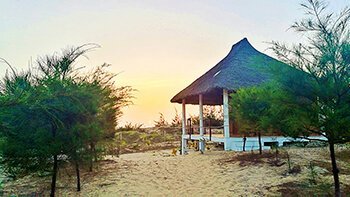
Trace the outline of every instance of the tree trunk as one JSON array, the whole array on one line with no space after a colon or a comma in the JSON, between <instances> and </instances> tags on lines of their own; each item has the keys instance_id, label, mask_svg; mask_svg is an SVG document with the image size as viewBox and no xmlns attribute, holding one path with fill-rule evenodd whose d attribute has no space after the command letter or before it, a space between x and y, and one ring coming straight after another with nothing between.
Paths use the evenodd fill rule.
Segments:
<instances>
[{"instance_id":1,"label":"tree trunk","mask_svg":"<svg viewBox=\"0 0 350 197\"><path fill-rule=\"evenodd\" d=\"M332 169L334 181L335 197L339 197L341 196L340 189L339 174L339 170L336 163L335 152L334 147L334 143L331 139L329 142L329 144L330 154L332 166Z\"/></svg>"},{"instance_id":2,"label":"tree trunk","mask_svg":"<svg viewBox=\"0 0 350 197\"><path fill-rule=\"evenodd\" d=\"M261 137L261 133L259 130L258 134L259 148L259 153L261 156L262 152L262 146Z\"/></svg>"},{"instance_id":3,"label":"tree trunk","mask_svg":"<svg viewBox=\"0 0 350 197\"><path fill-rule=\"evenodd\" d=\"M81 191L80 176L79 164L77 160L75 163L76 174L77 182L77 190L78 192Z\"/></svg>"},{"instance_id":4,"label":"tree trunk","mask_svg":"<svg viewBox=\"0 0 350 197\"><path fill-rule=\"evenodd\" d=\"M58 157L56 153L53 157L54 159L53 168L52 177L51 186L51 190L50 197L54 197L55 196L56 184L57 177L58 165ZM56 125L52 124L52 135L55 140L57 128Z\"/></svg>"},{"instance_id":5,"label":"tree trunk","mask_svg":"<svg viewBox=\"0 0 350 197\"><path fill-rule=\"evenodd\" d=\"M89 167L89 171L92 172L93 170L93 152L94 154L93 147L94 147L92 142L91 144L90 142L90 156Z\"/></svg>"},{"instance_id":6,"label":"tree trunk","mask_svg":"<svg viewBox=\"0 0 350 197\"><path fill-rule=\"evenodd\" d=\"M89 172L92 172L93 170L93 161L91 157L89 167Z\"/></svg>"},{"instance_id":7,"label":"tree trunk","mask_svg":"<svg viewBox=\"0 0 350 197\"><path fill-rule=\"evenodd\" d=\"M97 162L98 161L96 149L96 145L94 143L93 145L93 149L94 161Z\"/></svg>"},{"instance_id":8,"label":"tree trunk","mask_svg":"<svg viewBox=\"0 0 350 197\"><path fill-rule=\"evenodd\" d=\"M246 141L247 139L244 135L243 142L243 151L245 151Z\"/></svg>"},{"instance_id":9,"label":"tree trunk","mask_svg":"<svg viewBox=\"0 0 350 197\"><path fill-rule=\"evenodd\" d=\"M50 197L54 197L55 196L56 184L57 174L58 164L57 155L54 155L53 171L52 178L51 186L51 190Z\"/></svg>"}]
</instances>

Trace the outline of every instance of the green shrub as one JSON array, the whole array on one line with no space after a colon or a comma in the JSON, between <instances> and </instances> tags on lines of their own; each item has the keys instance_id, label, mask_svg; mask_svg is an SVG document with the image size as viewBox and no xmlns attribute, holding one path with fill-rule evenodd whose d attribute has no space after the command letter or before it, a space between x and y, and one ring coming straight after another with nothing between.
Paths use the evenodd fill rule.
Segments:
<instances>
[{"instance_id":1,"label":"green shrub","mask_svg":"<svg viewBox=\"0 0 350 197\"><path fill-rule=\"evenodd\" d=\"M304 147L313 148L320 147L324 147L328 146L327 142L315 141L311 141Z\"/></svg>"}]
</instances>

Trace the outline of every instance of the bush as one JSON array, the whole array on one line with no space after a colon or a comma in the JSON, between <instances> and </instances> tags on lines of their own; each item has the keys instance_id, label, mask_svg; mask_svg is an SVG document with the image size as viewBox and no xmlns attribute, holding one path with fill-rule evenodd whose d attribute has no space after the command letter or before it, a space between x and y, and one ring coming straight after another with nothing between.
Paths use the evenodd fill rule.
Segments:
<instances>
[{"instance_id":1,"label":"bush","mask_svg":"<svg viewBox=\"0 0 350 197\"><path fill-rule=\"evenodd\" d=\"M144 131L143 127L142 129L143 125L144 124L138 124L136 123L134 124L130 122L128 122L122 127L120 127L116 130L119 131Z\"/></svg>"},{"instance_id":2,"label":"bush","mask_svg":"<svg viewBox=\"0 0 350 197\"><path fill-rule=\"evenodd\" d=\"M324 147L328 146L327 142L315 141L310 141L305 147L309 148Z\"/></svg>"}]
</instances>

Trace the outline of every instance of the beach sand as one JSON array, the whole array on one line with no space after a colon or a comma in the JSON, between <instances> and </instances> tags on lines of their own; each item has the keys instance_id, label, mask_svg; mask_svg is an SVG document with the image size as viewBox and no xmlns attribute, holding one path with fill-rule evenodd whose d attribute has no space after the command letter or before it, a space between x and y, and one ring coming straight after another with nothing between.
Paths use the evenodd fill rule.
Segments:
<instances>
[{"instance_id":1,"label":"beach sand","mask_svg":"<svg viewBox=\"0 0 350 197\"><path fill-rule=\"evenodd\" d=\"M327 151L319 149L291 149L289 151L293 164L301 165L302 169L301 173L294 175L286 175L288 168L287 164L280 166L271 166L268 162L254 163L242 163L234 159L237 156L251 154L250 152L244 153L217 151L206 151L204 155L197 152L190 152L190 154L182 156L171 156L171 150L165 150L140 153L125 154L120 156L120 158L110 157L105 161L101 162L98 169L93 173L84 172L82 175L82 192L75 192L75 179L74 174L66 175L61 170L58 182L58 196L280 196L278 191L279 185L286 184L299 180L306 179L308 175L308 170L303 166L307 166L310 160L317 159L321 156L327 156ZM344 175L340 178L344 182L350 181L350 176ZM22 185L28 185L29 183L22 182ZM5 187L11 188L11 184L9 184ZM330 174L328 179L332 180ZM17 188L14 183L13 188ZM49 186L49 179L47 183Z\"/></svg>"},{"instance_id":2,"label":"beach sand","mask_svg":"<svg viewBox=\"0 0 350 197\"><path fill-rule=\"evenodd\" d=\"M162 151L142 153L138 153L122 155L119 159L111 160L117 162L109 164L104 168L103 177L96 177L96 180L83 185L82 196L88 195L91 196L121 196L227 196L246 195L250 194L261 195L268 192L265 186L277 185L281 183L280 176L276 170L268 169L261 170L261 166L251 166L241 167L238 163L232 164L221 163L233 153L228 153L216 151L207 151L204 155L197 152L193 152L188 155L182 156L170 156L170 150L166 151ZM76 192L64 192L65 195L76 195ZM110 167L106 167L109 165L118 166L118 168ZM265 183L270 181L270 185Z\"/></svg>"}]
</instances>

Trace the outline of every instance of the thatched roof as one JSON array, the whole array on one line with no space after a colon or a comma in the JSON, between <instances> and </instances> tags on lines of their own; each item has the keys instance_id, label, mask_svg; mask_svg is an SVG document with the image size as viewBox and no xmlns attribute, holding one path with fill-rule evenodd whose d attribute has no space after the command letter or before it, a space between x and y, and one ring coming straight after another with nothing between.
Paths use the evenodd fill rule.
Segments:
<instances>
[{"instance_id":1,"label":"thatched roof","mask_svg":"<svg viewBox=\"0 0 350 197\"><path fill-rule=\"evenodd\" d=\"M231 50L227 56L211 69L188 86L172 98L170 102L177 103L182 103L182 99L186 99L186 104L199 104L198 94L203 94L203 104L208 105L222 105L222 95L223 89L227 89L230 92L234 92L241 88L258 85L263 83L271 79L271 74L270 67L277 65L281 65L282 63L258 51L250 44L246 38L233 45Z\"/></svg>"}]
</instances>

